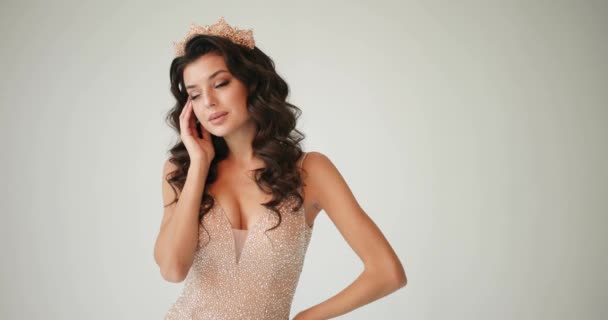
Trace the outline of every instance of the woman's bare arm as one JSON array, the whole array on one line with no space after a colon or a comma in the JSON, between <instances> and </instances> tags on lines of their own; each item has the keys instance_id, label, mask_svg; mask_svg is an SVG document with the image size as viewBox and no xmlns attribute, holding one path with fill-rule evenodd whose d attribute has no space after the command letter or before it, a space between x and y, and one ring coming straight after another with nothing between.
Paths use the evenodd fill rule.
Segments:
<instances>
[{"instance_id":1,"label":"woman's bare arm","mask_svg":"<svg viewBox=\"0 0 608 320\"><path fill-rule=\"evenodd\" d=\"M310 152L304 167L309 174L308 183L314 192L314 200L328 215L346 241L362 261L365 270L349 285L340 292L321 303L299 313L294 319L301 320L334 318L381 298L405 286L407 282L407 278L402 263L379 228L359 205L343 177L327 156L319 152Z\"/></svg>"},{"instance_id":2,"label":"woman's bare arm","mask_svg":"<svg viewBox=\"0 0 608 320\"><path fill-rule=\"evenodd\" d=\"M198 162L192 162L189 168L183 190L178 191L178 201L164 208L164 211L159 234L157 238L154 250L154 258L160 269L162 277L169 282L180 282L184 280L192 264L197 245L199 224L198 215L202 194L208 172L208 166ZM163 205L173 202L175 194L169 183L165 179L166 175L177 168L167 160L163 168L162 187Z\"/></svg>"}]
</instances>

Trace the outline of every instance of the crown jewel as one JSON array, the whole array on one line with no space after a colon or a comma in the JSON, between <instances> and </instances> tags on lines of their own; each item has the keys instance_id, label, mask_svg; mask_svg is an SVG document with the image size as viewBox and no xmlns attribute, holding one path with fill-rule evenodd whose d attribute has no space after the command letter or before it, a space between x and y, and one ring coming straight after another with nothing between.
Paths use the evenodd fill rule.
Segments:
<instances>
[{"instance_id":1,"label":"crown jewel","mask_svg":"<svg viewBox=\"0 0 608 320\"><path fill-rule=\"evenodd\" d=\"M252 28L247 30L235 28L226 23L224 17L221 17L218 22L212 25L199 26L194 23L191 24L189 32L181 42L173 42L176 56L184 55L185 51L185 45L189 40L198 35L214 35L226 38L237 44L253 49L255 45Z\"/></svg>"}]
</instances>

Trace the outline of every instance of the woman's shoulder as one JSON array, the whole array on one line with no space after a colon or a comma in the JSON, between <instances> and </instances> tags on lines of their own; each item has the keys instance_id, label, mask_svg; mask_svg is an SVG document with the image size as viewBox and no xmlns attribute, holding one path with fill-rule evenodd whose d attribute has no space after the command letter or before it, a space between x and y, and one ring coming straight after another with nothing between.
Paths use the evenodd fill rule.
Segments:
<instances>
[{"instance_id":1,"label":"woman's shoulder","mask_svg":"<svg viewBox=\"0 0 608 320\"><path fill-rule=\"evenodd\" d=\"M299 166L305 169L309 168L314 167L320 164L320 163L328 161L329 159L326 155L319 151L308 151L303 153L303 155L299 158L298 162Z\"/></svg>"},{"instance_id":2,"label":"woman's shoulder","mask_svg":"<svg viewBox=\"0 0 608 320\"><path fill-rule=\"evenodd\" d=\"M299 158L299 166L304 173L303 177L304 185L305 203L306 207L313 208L311 213L306 214L312 218L307 218L308 225L312 225L314 219L320 210L320 206L318 204L318 195L320 186L323 180L322 178L328 164L330 164L329 158L323 153L318 151L307 151Z\"/></svg>"},{"instance_id":3,"label":"woman's shoulder","mask_svg":"<svg viewBox=\"0 0 608 320\"><path fill-rule=\"evenodd\" d=\"M319 151L309 151L300 158L301 163L300 168L304 172L305 180L311 185L312 189L317 189L318 186L324 185L332 180L340 180L341 176L338 169L331 159L325 154Z\"/></svg>"},{"instance_id":4,"label":"woman's shoulder","mask_svg":"<svg viewBox=\"0 0 608 320\"><path fill-rule=\"evenodd\" d=\"M328 164L331 164L331 162L327 156L323 153L319 151L308 151L303 154L298 160L298 167L303 173L305 178L303 179L309 181L311 178L317 180L318 177L323 175L323 173L326 169Z\"/></svg>"}]
</instances>

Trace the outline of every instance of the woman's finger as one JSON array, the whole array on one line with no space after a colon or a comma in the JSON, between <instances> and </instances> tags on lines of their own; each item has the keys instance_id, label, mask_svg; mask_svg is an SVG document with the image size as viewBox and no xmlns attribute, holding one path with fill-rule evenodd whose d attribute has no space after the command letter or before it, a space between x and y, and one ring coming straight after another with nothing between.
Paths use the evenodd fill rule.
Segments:
<instances>
[{"instance_id":1,"label":"woman's finger","mask_svg":"<svg viewBox=\"0 0 608 320\"><path fill-rule=\"evenodd\" d=\"M197 128L196 123L198 119L197 119L196 115L193 110L191 104L191 110L189 113L189 118L190 116L189 122L189 126L190 126L193 137L199 139L198 134L196 130Z\"/></svg>"},{"instance_id":2,"label":"woman's finger","mask_svg":"<svg viewBox=\"0 0 608 320\"><path fill-rule=\"evenodd\" d=\"M190 100L190 99L189 97L187 101L182 109L182 111L180 113L180 118L182 118L185 113L186 110Z\"/></svg>"},{"instance_id":3,"label":"woman's finger","mask_svg":"<svg viewBox=\"0 0 608 320\"><path fill-rule=\"evenodd\" d=\"M190 100L188 98L188 100L184 106L180 114L179 118L180 132L186 129L184 126L184 116L187 111L189 103Z\"/></svg>"},{"instance_id":4,"label":"woman's finger","mask_svg":"<svg viewBox=\"0 0 608 320\"><path fill-rule=\"evenodd\" d=\"M192 102L190 101L187 106L187 110L185 111L184 120L184 124L185 124L188 131L192 136L196 136L195 135L193 132L193 128L194 128L192 120L193 120L192 112Z\"/></svg>"},{"instance_id":5,"label":"woman's finger","mask_svg":"<svg viewBox=\"0 0 608 320\"><path fill-rule=\"evenodd\" d=\"M184 118L187 124L189 122L190 116L191 111L190 110L191 103L189 102L188 102L185 107L184 110Z\"/></svg>"}]
</instances>

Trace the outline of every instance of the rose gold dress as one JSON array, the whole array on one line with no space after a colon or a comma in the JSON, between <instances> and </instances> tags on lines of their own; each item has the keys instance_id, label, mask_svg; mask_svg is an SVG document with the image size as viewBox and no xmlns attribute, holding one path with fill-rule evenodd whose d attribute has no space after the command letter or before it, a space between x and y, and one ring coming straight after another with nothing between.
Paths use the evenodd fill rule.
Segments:
<instances>
[{"instance_id":1,"label":"rose gold dress","mask_svg":"<svg viewBox=\"0 0 608 320\"><path fill-rule=\"evenodd\" d=\"M278 223L278 217L269 209L247 230L234 229L218 200L204 217L199 227L199 240L193 263L185 280L184 289L166 315L165 320L186 319L211 320L253 319L260 320L288 320L292 302L300 275L313 228L305 222L304 205L297 211L291 213L291 209L296 203L295 197L286 199L276 208L281 212L282 220L280 226L273 230L265 231Z\"/></svg>"}]
</instances>

